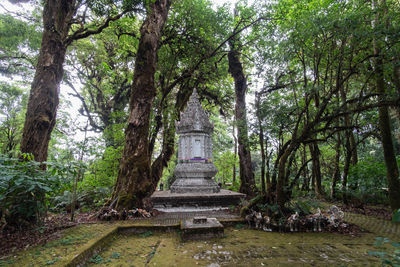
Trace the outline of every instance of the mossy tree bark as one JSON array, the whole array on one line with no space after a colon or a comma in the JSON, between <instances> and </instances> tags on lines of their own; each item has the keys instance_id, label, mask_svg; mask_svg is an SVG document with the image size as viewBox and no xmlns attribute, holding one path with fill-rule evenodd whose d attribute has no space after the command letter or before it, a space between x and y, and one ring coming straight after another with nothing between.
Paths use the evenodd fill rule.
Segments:
<instances>
[{"instance_id":1,"label":"mossy tree bark","mask_svg":"<svg viewBox=\"0 0 400 267\"><path fill-rule=\"evenodd\" d=\"M65 42L69 31L72 19L76 10L75 1L58 0L56 1L45 1L43 13L43 23L44 27L41 47L35 74L30 93L23 133L21 143L21 152L33 154L35 160L41 162L47 160L48 149L51 133L55 125L57 107L59 103L59 88L63 75L63 65L67 46Z\"/></svg>"},{"instance_id":2,"label":"mossy tree bark","mask_svg":"<svg viewBox=\"0 0 400 267\"><path fill-rule=\"evenodd\" d=\"M235 110L235 118L237 123L238 135L238 148L240 172L240 177L241 183L239 191L246 194L250 197L254 197L257 191L255 183L250 151L248 133L246 109L245 95L247 90L247 82L240 59L236 44L235 45L236 40L229 41L230 49L228 54L229 68L229 72L234 79L236 99Z\"/></svg>"},{"instance_id":3,"label":"mossy tree bark","mask_svg":"<svg viewBox=\"0 0 400 267\"><path fill-rule=\"evenodd\" d=\"M266 152L265 154L264 143L264 134L263 129L262 120L260 112L260 97L261 99L260 93L256 93L256 99L255 101L257 121L258 123L259 131L258 136L259 134L259 142L261 153L261 188L262 194L266 194L265 175L266 154Z\"/></svg>"},{"instance_id":4,"label":"mossy tree bark","mask_svg":"<svg viewBox=\"0 0 400 267\"><path fill-rule=\"evenodd\" d=\"M287 162L289 158L289 156L297 150L300 144L298 140L294 140L289 141L290 143L286 148L283 153L279 160L278 171L278 176L276 188L276 202L283 211L284 207L284 206L289 197L285 188L287 186L287 182L288 180L286 176L287 174L286 170L287 166Z\"/></svg>"},{"instance_id":5,"label":"mossy tree bark","mask_svg":"<svg viewBox=\"0 0 400 267\"><path fill-rule=\"evenodd\" d=\"M151 191L148 193L151 194L156 190L158 182L159 182L162 176L163 171L164 167L167 167L169 162L175 151L175 133L176 131L175 126L175 122L177 119L176 113L173 111L173 115L169 115L166 107L164 108L163 125L163 141L161 153L159 155L153 163L151 167L152 179L152 186Z\"/></svg>"},{"instance_id":6,"label":"mossy tree bark","mask_svg":"<svg viewBox=\"0 0 400 267\"><path fill-rule=\"evenodd\" d=\"M125 144L119 172L116 184L113 191L111 203L118 209L137 207L143 206L143 199L149 195L152 191L153 186L149 153L149 132L150 114L153 100L156 94L156 90L154 82L154 76L156 71L157 59L157 55L163 27L167 18L171 0L159 0L150 2L146 18L143 23L140 30L141 35L136 60L133 82L130 99L128 124L125 133Z\"/></svg>"},{"instance_id":7,"label":"mossy tree bark","mask_svg":"<svg viewBox=\"0 0 400 267\"><path fill-rule=\"evenodd\" d=\"M47 160L48 150L48 146L51 136L51 134L56 122L56 116L59 99L60 84L62 79L64 70L63 65L65 58L67 48L73 41L85 38L95 34L101 33L104 29L108 27L110 22L117 20L123 16L128 10L114 16L107 17L96 29L90 22L90 26L85 26L84 22L86 18L79 16L75 16L78 6L82 2L73 0L44 0L43 19L43 36L34 78L31 87L20 149L22 153L29 153L33 154L36 161L42 162ZM74 32L70 32L72 24L80 26L75 27Z\"/></svg>"},{"instance_id":8,"label":"mossy tree bark","mask_svg":"<svg viewBox=\"0 0 400 267\"><path fill-rule=\"evenodd\" d=\"M312 158L312 175L314 183L314 189L316 196L320 198L324 195L321 182L322 178L321 174L320 159L320 150L317 142L309 144L310 154Z\"/></svg>"}]
</instances>

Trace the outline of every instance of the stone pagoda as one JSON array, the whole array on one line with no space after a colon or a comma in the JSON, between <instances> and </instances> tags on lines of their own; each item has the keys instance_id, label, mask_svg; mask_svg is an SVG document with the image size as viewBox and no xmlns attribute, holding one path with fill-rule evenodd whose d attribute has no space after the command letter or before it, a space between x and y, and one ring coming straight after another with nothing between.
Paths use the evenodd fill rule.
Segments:
<instances>
[{"instance_id":1,"label":"stone pagoda","mask_svg":"<svg viewBox=\"0 0 400 267\"><path fill-rule=\"evenodd\" d=\"M196 90L194 90L190 98L185 111L181 114L180 121L176 123L176 128L179 135L178 152L178 163L175 168L174 173L176 179L168 191L156 191L150 198L153 204L154 208L166 212L182 212L186 211L214 210L226 209L232 205L237 205L245 195L237 192L221 189L213 179L213 178L218 171L212 161L212 138L213 126L210 122L208 116L203 109L198 98Z\"/></svg>"},{"instance_id":2,"label":"stone pagoda","mask_svg":"<svg viewBox=\"0 0 400 267\"><path fill-rule=\"evenodd\" d=\"M211 135L213 131L213 126L210 122L208 116L203 109L199 101L196 90L194 90L190 98L186 109L181 115L180 121L176 123L177 133L181 135L179 136L178 157L178 163L174 170L174 174L176 178L175 182L171 186L171 193L188 193L192 192L217 193L220 189L216 182L212 179L218 171L212 161L212 142Z\"/></svg>"}]
</instances>

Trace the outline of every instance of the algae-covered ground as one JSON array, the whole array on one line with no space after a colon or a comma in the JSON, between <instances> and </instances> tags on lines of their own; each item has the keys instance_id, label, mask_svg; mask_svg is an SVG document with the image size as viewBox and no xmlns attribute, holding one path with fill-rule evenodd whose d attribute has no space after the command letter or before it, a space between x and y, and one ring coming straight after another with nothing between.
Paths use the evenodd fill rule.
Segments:
<instances>
[{"instance_id":1,"label":"algae-covered ground","mask_svg":"<svg viewBox=\"0 0 400 267\"><path fill-rule=\"evenodd\" d=\"M352 237L348 235L321 233L275 233L244 229L226 228L225 238L205 241L188 241L184 242L180 240L178 233L159 233L153 234L149 232L141 235L116 235L110 247L90 260L91 264L98 264L102 266L236 266L278 266L282 265L289 266L324 266L328 265L339 266L354 266L381 265L378 259L368 255L368 251L376 249L372 246L375 238L374 234L364 234L359 237Z\"/></svg>"},{"instance_id":2,"label":"algae-covered ground","mask_svg":"<svg viewBox=\"0 0 400 267\"><path fill-rule=\"evenodd\" d=\"M40 246L30 248L19 252L7 258L0 260L0 266L16 266L20 267L31 266L62 266L72 259L76 254L80 252L82 247L86 246L90 241L99 237L115 226L112 224L90 224L88 225L80 225L63 231L61 238L52 241Z\"/></svg>"},{"instance_id":3,"label":"algae-covered ground","mask_svg":"<svg viewBox=\"0 0 400 267\"><path fill-rule=\"evenodd\" d=\"M224 238L205 241L182 241L178 232L164 233L157 233L147 232L140 234L114 234L102 252L89 259L88 265L103 266L241 266L364 266L380 266L380 259L368 255L368 251L378 250L373 245L377 233L364 233L356 237L349 235L325 233L284 233L266 232L237 227L230 227L225 229L225 234ZM97 239L115 229L116 224L93 224L83 225L65 230L61 238L50 242L44 245L28 249L8 258L0 260L0 266L63 266Z\"/></svg>"}]
</instances>

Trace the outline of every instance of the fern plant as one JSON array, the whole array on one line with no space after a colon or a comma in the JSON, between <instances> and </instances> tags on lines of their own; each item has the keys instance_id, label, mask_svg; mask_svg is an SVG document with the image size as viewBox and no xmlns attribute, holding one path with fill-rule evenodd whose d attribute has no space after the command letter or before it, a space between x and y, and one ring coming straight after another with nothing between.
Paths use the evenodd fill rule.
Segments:
<instances>
[{"instance_id":1,"label":"fern plant","mask_svg":"<svg viewBox=\"0 0 400 267\"><path fill-rule=\"evenodd\" d=\"M25 160L21 160L16 158L10 158L0 155L0 216L2 220L9 224L14 224L18 226L28 223L37 223L41 221L46 213L47 207L46 203L48 195L59 185L59 178L55 169L43 170L42 163L32 161L29 155L25 155Z\"/></svg>"}]
</instances>

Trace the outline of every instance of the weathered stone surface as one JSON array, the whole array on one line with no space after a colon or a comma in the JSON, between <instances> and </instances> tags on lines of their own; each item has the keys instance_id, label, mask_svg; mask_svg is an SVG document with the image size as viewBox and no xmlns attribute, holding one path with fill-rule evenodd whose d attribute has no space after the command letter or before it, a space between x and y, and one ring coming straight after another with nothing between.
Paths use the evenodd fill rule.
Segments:
<instances>
[{"instance_id":1,"label":"weathered stone surface","mask_svg":"<svg viewBox=\"0 0 400 267\"><path fill-rule=\"evenodd\" d=\"M199 240L217 238L222 238L224 234L224 228L222 224L215 218L207 218L205 223L194 223L193 219L183 220L181 223L181 238L184 240Z\"/></svg>"},{"instance_id":2,"label":"weathered stone surface","mask_svg":"<svg viewBox=\"0 0 400 267\"><path fill-rule=\"evenodd\" d=\"M178 157L178 163L173 173L177 179L170 187L172 193L187 193L191 192L210 193L214 193L219 192L220 188L212 178L218 171L211 160L212 156L212 147L211 136L213 129L213 125L209 122L209 118L201 106L196 90L194 90L189 100L189 102L185 110L181 115L181 120L176 125L178 134L180 134L179 140Z\"/></svg>"},{"instance_id":3,"label":"weathered stone surface","mask_svg":"<svg viewBox=\"0 0 400 267\"><path fill-rule=\"evenodd\" d=\"M163 211L167 212L176 208L183 208L187 209L194 208L200 210L205 207L218 209L225 208L232 206L238 205L245 196L245 194L235 192L223 189L222 189L217 193L201 193L197 192L181 193L173 193L170 191L158 191L154 192L151 198L154 208Z\"/></svg>"},{"instance_id":4,"label":"weathered stone surface","mask_svg":"<svg viewBox=\"0 0 400 267\"><path fill-rule=\"evenodd\" d=\"M188 163L181 163L176 165L174 172L175 176L179 178L185 178L183 179L190 178L206 178L210 179L215 176L215 175L218 171L213 163L205 163L192 162Z\"/></svg>"},{"instance_id":5,"label":"weathered stone surface","mask_svg":"<svg viewBox=\"0 0 400 267\"><path fill-rule=\"evenodd\" d=\"M171 186L169 191L155 191L151 197L151 200L155 209L166 212L174 212L188 210L222 210L234 205L238 205L245 195L227 190L221 190L213 178L218 171L212 161L212 147L211 136L213 129L213 125L209 122L209 118L202 108L198 98L196 90L194 90L186 109L181 115L181 120L175 124L179 135L178 163L174 171L176 179Z\"/></svg>"},{"instance_id":6,"label":"weathered stone surface","mask_svg":"<svg viewBox=\"0 0 400 267\"><path fill-rule=\"evenodd\" d=\"M194 224L198 224L207 223L207 217L203 216L198 216L193 218L193 222Z\"/></svg>"},{"instance_id":7,"label":"weathered stone surface","mask_svg":"<svg viewBox=\"0 0 400 267\"><path fill-rule=\"evenodd\" d=\"M206 133L211 134L213 130L213 125L209 122L209 118L203 109L199 101L198 96L196 89L195 88L188 102L185 110L180 117L180 121L176 123L177 133L198 132L202 132Z\"/></svg>"},{"instance_id":8,"label":"weathered stone surface","mask_svg":"<svg viewBox=\"0 0 400 267\"><path fill-rule=\"evenodd\" d=\"M180 178L175 181L171 187L171 192L174 193L217 193L220 191L220 187L216 184L214 180L210 179L198 178L190 178L192 179L184 178Z\"/></svg>"}]
</instances>

